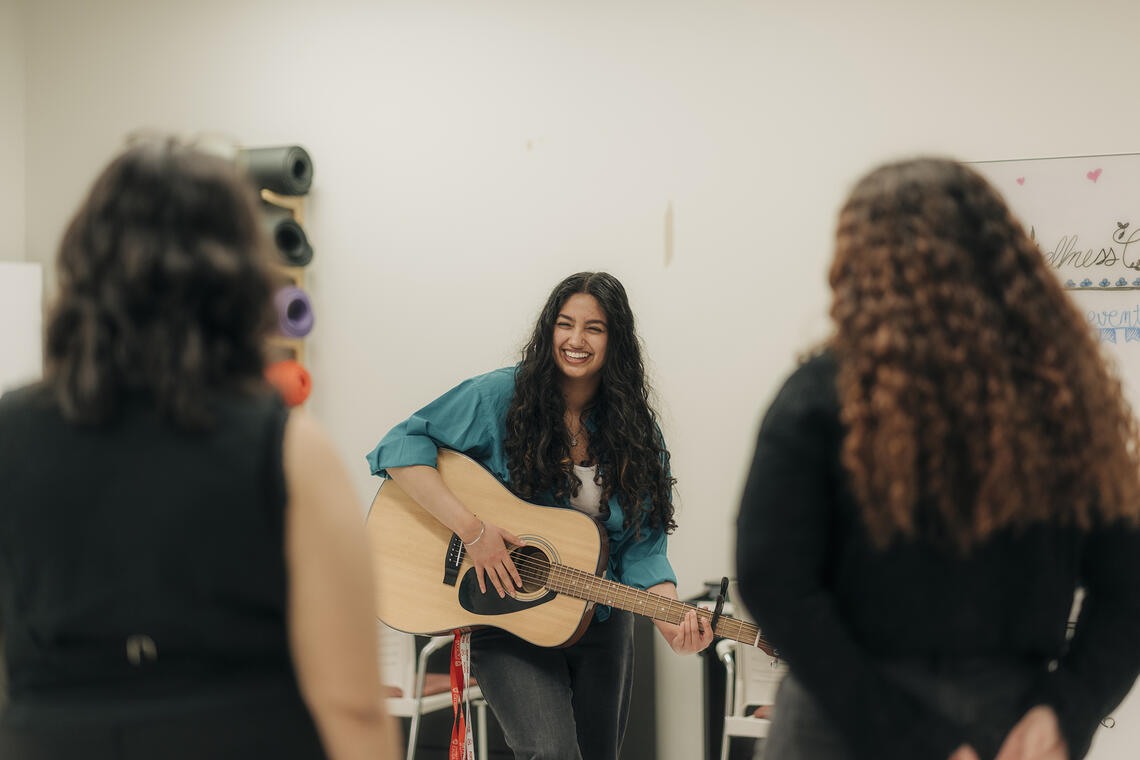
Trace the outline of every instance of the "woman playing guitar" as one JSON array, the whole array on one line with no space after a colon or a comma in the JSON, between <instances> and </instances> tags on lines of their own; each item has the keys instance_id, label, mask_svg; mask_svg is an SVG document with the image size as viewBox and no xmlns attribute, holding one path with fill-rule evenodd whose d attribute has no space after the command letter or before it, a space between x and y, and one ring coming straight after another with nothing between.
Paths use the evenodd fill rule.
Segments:
<instances>
[{"instance_id":1,"label":"woman playing guitar","mask_svg":"<svg viewBox=\"0 0 1140 760\"><path fill-rule=\"evenodd\" d=\"M512 597L523 584L507 547L524 543L518 536L477 516L450 491L435 468L438 447L452 448L474 458L521 499L541 505L577 508L602 522L609 539L608 579L676 599L675 577L666 555L666 535L674 529L669 456L648 399L649 392L633 317L623 285L610 274L585 272L566 277L549 295L519 364L466 380L392 429L368 457L374 474L393 478L402 489L462 540L483 592ZM475 630L471 645L472 669L517 758L617 759L625 727L632 685L633 625L631 613L599 607L585 633L573 645L558 649L538 647L496 627ZM679 654L697 653L712 641L713 632L690 611L678 625L654 620L669 645Z\"/></svg>"}]
</instances>

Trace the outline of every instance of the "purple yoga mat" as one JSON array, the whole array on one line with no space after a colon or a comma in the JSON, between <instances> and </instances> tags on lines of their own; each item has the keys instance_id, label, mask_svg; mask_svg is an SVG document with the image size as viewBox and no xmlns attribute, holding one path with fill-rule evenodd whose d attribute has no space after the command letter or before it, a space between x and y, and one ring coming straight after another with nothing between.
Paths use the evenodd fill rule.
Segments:
<instances>
[{"instance_id":1,"label":"purple yoga mat","mask_svg":"<svg viewBox=\"0 0 1140 760\"><path fill-rule=\"evenodd\" d=\"M314 317L310 301L306 293L298 287L284 287L275 293L275 303L278 315L278 324L280 333L288 337L299 338L306 336L312 329L314 322Z\"/></svg>"}]
</instances>

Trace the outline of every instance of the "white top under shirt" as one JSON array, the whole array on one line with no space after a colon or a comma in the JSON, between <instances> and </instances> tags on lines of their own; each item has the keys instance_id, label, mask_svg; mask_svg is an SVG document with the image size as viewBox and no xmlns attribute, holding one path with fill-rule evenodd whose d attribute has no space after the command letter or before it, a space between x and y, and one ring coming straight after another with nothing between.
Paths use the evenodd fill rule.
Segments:
<instances>
[{"instance_id":1,"label":"white top under shirt","mask_svg":"<svg viewBox=\"0 0 1140 760\"><path fill-rule=\"evenodd\" d=\"M595 482L597 471L597 466L589 467L574 465L575 474L582 481L577 495L570 498L571 506L588 515L596 518L600 516L601 510L602 487Z\"/></svg>"}]
</instances>

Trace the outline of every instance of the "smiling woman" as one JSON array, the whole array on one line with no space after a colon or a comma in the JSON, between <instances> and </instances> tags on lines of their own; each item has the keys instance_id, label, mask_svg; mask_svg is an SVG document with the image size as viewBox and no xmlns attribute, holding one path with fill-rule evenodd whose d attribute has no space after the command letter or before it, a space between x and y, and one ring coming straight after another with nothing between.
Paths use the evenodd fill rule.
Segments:
<instances>
[{"instance_id":1,"label":"smiling woman","mask_svg":"<svg viewBox=\"0 0 1140 760\"><path fill-rule=\"evenodd\" d=\"M583 379L596 378L605 361L607 338L607 326L605 314L595 297L586 293L576 293L569 298L561 308L557 317L554 330L555 359L562 374L568 378Z\"/></svg>"},{"instance_id":2,"label":"smiling woman","mask_svg":"<svg viewBox=\"0 0 1140 760\"><path fill-rule=\"evenodd\" d=\"M634 319L623 285L610 274L586 272L569 276L554 288L542 309L520 363L466 380L392 429L368 457L374 474L394 478L406 493L457 535L473 563L480 592L514 596L523 583L507 549L523 541L499 526L476 516L445 484L436 467L439 447L461 451L480 463L517 496L534 504L577 509L598 519L608 535L610 551L606 578L676 599L675 577L666 555L666 537L674 528L668 453L651 405ZM516 757L617 759L628 713L632 676L632 615L601 606L577 643L562 649L541 648L494 627L472 633L471 656L473 671ZM654 621L671 647L680 654L695 653L710 644L713 634L691 612L678 625Z\"/></svg>"}]
</instances>

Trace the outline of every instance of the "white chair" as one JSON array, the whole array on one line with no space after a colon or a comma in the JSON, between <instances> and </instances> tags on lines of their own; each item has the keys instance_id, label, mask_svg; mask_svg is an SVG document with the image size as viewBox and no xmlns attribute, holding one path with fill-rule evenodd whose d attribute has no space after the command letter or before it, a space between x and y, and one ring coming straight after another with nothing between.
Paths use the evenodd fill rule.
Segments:
<instances>
[{"instance_id":1,"label":"white chair","mask_svg":"<svg viewBox=\"0 0 1140 760\"><path fill-rule=\"evenodd\" d=\"M779 684L787 671L786 663L772 657L759 648L722 638L716 645L716 654L726 668L725 716L721 747L721 760L727 760L731 737L749 737L755 739L766 737L771 723L768 718L758 718L753 715L755 709L760 706L773 704Z\"/></svg>"},{"instance_id":2,"label":"white chair","mask_svg":"<svg viewBox=\"0 0 1140 760\"><path fill-rule=\"evenodd\" d=\"M428 658L433 653L452 644L453 638L447 635L432 637L416 656L415 637L391 628L378 621L380 656L383 681L390 691L385 703L389 714L399 718L410 718L406 756L406 760L414 759L421 715L440 710L452 710L449 674L428 674L426 670ZM476 713L476 760L487 760L487 705L478 686L472 685L465 696Z\"/></svg>"}]
</instances>

